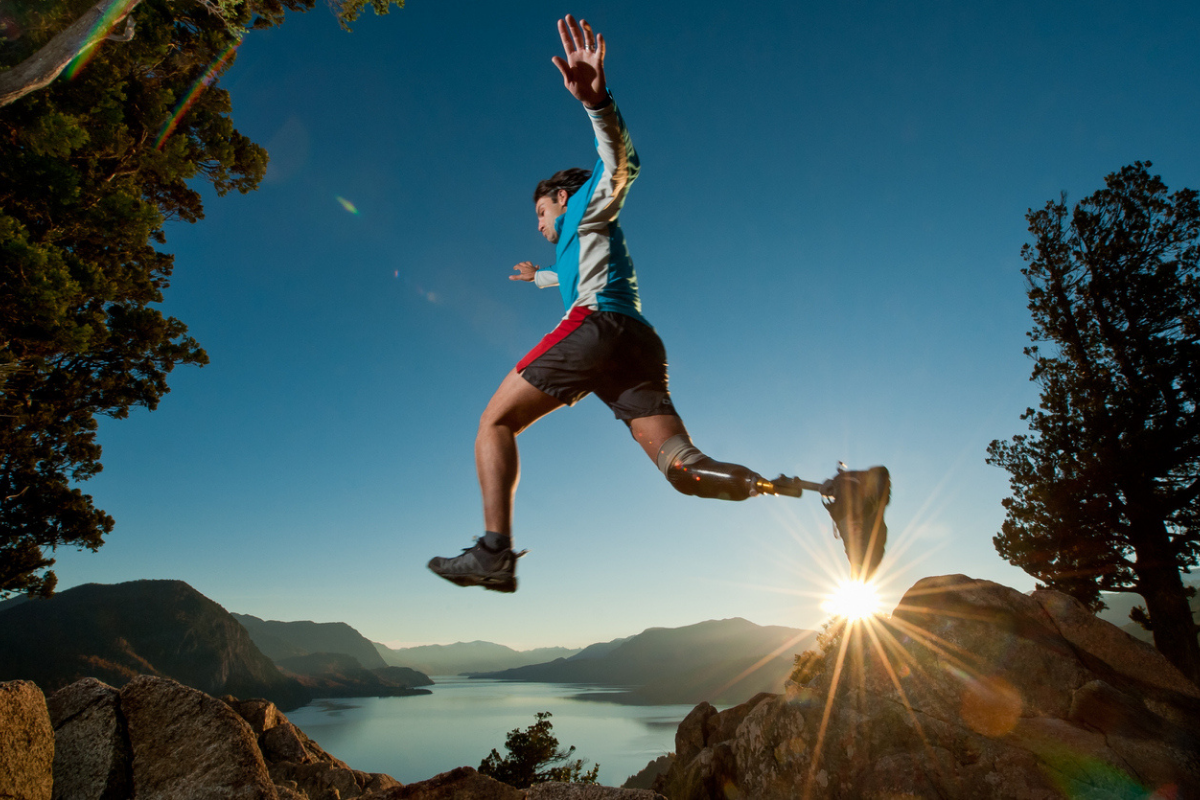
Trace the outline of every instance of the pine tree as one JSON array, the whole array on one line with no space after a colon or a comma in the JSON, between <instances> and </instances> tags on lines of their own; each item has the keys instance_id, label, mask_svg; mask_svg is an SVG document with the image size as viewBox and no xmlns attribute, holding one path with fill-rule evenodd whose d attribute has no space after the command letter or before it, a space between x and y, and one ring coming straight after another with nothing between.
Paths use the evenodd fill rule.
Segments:
<instances>
[{"instance_id":1,"label":"pine tree","mask_svg":"<svg viewBox=\"0 0 1200 800\"><path fill-rule=\"evenodd\" d=\"M162 250L167 220L195 222L203 218L202 198L192 183L206 181L219 195L254 190L265 173L268 153L233 128L230 95L213 82L229 67L248 30L280 23L286 10L305 10L314 0L140 0L129 15L137 24L115 42L96 34L56 81L22 94L0 112L0 596L13 592L48 595L55 587L50 550L60 546L98 549L115 522L76 486L101 471L96 417L124 418L135 405L153 410L168 391L166 376L178 365L204 365L208 358L182 322L157 310L172 273L173 257ZM27 62L89 9L90 2L66 1L19 5L0 40L0 69ZM344 24L354 18L369 0L345 0L340 9ZM396 0L370 0L377 13Z\"/></svg>"},{"instance_id":2,"label":"pine tree","mask_svg":"<svg viewBox=\"0 0 1200 800\"><path fill-rule=\"evenodd\" d=\"M1150 163L1138 162L1106 177L1106 186L1069 210L1064 198L1026 216L1035 242L1023 248L1029 303L1034 323L1026 353L1034 362L1032 378L1041 388L1039 409L1024 412L1031 433L990 444L988 462L1009 471L1013 496L1005 500L1006 518L994 542L1001 555L1050 587L1071 594L1095 610L1103 607L1100 591L1130 591L1142 595L1146 605L1133 616L1153 632L1156 647L1191 679L1200 682L1200 647L1181 574L1196 565L1200 549L1200 417L1195 410L1200 391L1200 207L1195 190L1184 189L1170 194L1160 177L1149 174Z\"/></svg>"},{"instance_id":3,"label":"pine tree","mask_svg":"<svg viewBox=\"0 0 1200 800\"><path fill-rule=\"evenodd\" d=\"M514 729L507 734L505 746L510 753L502 758L494 748L481 764L478 772L518 788L527 788L533 784L553 781L595 784L597 779L599 764L585 772L583 759L569 760L575 749L574 745L560 751L557 738L553 735L549 712L537 712L535 724L524 730Z\"/></svg>"}]
</instances>

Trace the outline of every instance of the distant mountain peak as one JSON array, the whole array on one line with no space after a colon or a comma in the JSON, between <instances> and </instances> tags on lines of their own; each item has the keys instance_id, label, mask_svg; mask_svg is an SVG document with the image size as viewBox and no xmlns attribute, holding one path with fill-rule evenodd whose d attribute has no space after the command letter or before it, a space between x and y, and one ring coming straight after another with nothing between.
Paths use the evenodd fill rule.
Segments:
<instances>
[{"instance_id":1,"label":"distant mountain peak","mask_svg":"<svg viewBox=\"0 0 1200 800\"><path fill-rule=\"evenodd\" d=\"M19 604L0 614L0 680L31 678L49 692L86 677L95 677L119 687L137 674L155 674L172 678L209 694L268 697L286 708L306 703L309 695L299 684L283 676L256 647L244 628L224 608L181 580L146 579L115 584L88 583L62 591L53 597Z\"/></svg>"}]
</instances>

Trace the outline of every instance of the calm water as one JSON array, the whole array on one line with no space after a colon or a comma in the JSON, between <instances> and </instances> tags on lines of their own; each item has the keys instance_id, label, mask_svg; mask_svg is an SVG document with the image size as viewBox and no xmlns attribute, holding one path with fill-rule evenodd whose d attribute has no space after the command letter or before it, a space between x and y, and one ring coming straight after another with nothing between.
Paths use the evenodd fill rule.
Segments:
<instances>
[{"instance_id":1,"label":"calm water","mask_svg":"<svg viewBox=\"0 0 1200 800\"><path fill-rule=\"evenodd\" d=\"M551 722L560 747L576 746L575 756L600 764L599 782L618 786L654 759L674 749L674 731L693 706L628 706L602 701L606 690L572 685L471 680L455 677L436 677L431 696L321 700L286 715L322 747L355 769L389 774L403 783L420 781L459 766L477 767L494 747L504 756L504 738L511 729L531 726L538 711L551 711ZM592 699L577 699L581 693Z\"/></svg>"}]
</instances>

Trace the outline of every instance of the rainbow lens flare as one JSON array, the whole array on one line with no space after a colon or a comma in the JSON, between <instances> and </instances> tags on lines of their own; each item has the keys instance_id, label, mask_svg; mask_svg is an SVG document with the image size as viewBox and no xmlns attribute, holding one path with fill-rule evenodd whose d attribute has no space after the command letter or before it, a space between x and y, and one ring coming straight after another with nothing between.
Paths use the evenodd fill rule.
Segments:
<instances>
[{"instance_id":1,"label":"rainbow lens flare","mask_svg":"<svg viewBox=\"0 0 1200 800\"><path fill-rule=\"evenodd\" d=\"M118 23L126 17L131 9L140 0L122 0L109 7L107 11L100 16L89 32L85 41L90 43L83 48L67 66L64 71L68 79L74 79L92 59L98 50L100 45Z\"/></svg>"},{"instance_id":2,"label":"rainbow lens flare","mask_svg":"<svg viewBox=\"0 0 1200 800\"><path fill-rule=\"evenodd\" d=\"M172 133L202 92L216 80L222 70L232 61L240 44L240 41L230 46L215 59L191 88L175 108L172 116L164 126L155 143L155 149L161 149L166 140Z\"/></svg>"}]
</instances>

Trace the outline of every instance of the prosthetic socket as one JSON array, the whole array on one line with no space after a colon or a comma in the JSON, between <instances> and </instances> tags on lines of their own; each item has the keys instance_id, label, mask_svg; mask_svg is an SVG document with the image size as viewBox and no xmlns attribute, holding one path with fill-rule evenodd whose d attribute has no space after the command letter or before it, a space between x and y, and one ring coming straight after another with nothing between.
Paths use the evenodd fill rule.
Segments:
<instances>
[{"instance_id":1,"label":"prosthetic socket","mask_svg":"<svg viewBox=\"0 0 1200 800\"><path fill-rule=\"evenodd\" d=\"M716 461L705 455L692 444L689 437L681 434L669 438L660 448L656 461L659 468L675 489L684 494L706 498L740 501L763 491L761 484L769 484L758 475L744 466Z\"/></svg>"}]
</instances>

